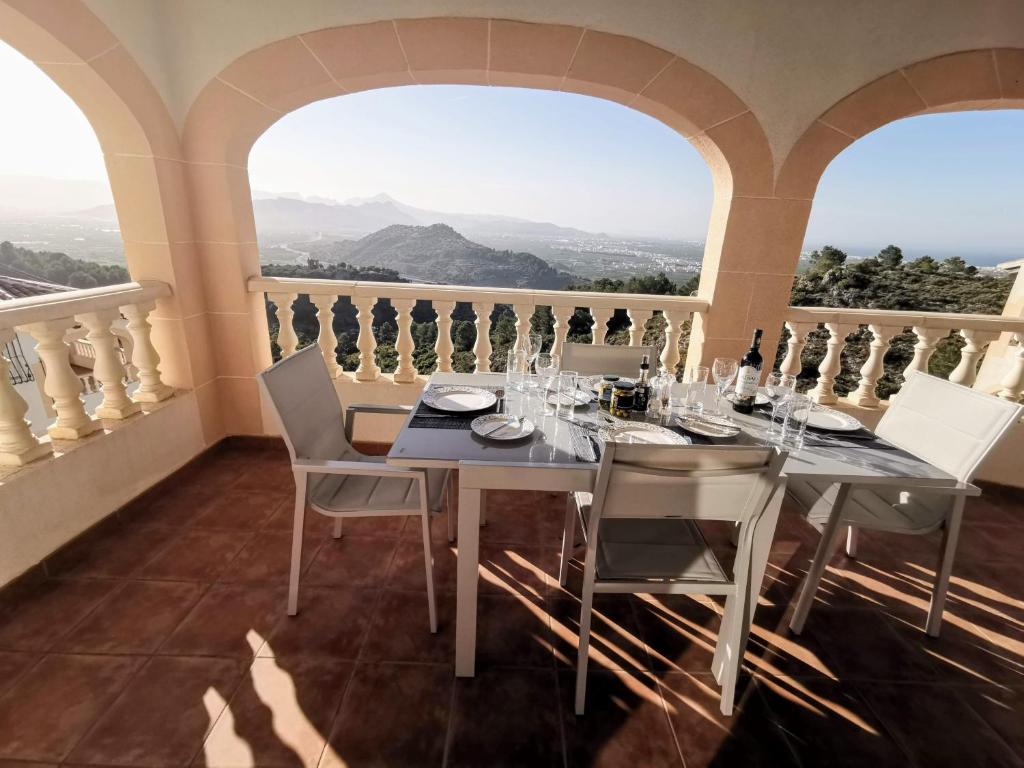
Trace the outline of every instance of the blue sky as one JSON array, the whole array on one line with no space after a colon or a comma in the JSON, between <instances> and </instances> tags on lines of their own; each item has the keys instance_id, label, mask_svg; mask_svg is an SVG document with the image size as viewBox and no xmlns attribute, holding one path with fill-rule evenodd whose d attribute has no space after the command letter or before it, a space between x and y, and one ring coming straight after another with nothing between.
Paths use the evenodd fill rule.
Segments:
<instances>
[{"instance_id":1,"label":"blue sky","mask_svg":"<svg viewBox=\"0 0 1024 768\"><path fill-rule=\"evenodd\" d=\"M365 92L316 103L284 117L258 141L249 160L253 189L341 199L387 193L406 203L437 210L506 214L604 232L704 240L712 195L710 175L701 157L682 137L652 118L619 105L578 95L516 89L457 86L418 86ZM912 254L962 255L983 261L1024 255L1024 110L925 115L891 124L857 142L838 157L823 175L808 229L807 245L833 244L863 256L893 242ZM37 68L12 49L0 43L0 103L17 105L17 119L0 121L0 173L107 181L102 156L91 127L76 106Z\"/></svg>"}]
</instances>

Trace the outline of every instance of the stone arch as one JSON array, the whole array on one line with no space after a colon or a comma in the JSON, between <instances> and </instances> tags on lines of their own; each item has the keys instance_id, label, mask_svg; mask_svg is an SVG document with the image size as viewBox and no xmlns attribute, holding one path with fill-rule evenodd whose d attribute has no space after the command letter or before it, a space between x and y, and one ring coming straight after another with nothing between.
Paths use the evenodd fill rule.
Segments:
<instances>
[{"instance_id":1,"label":"stone arch","mask_svg":"<svg viewBox=\"0 0 1024 768\"><path fill-rule=\"evenodd\" d=\"M155 342L162 354L161 368L165 381L178 388L194 390L203 417L206 440L213 441L222 433L214 401L214 387L202 388L213 382L213 365L206 345L191 341L206 338L205 301L195 250L179 137L172 119L156 89L110 30L79 0L42 4L29 0L0 0L0 38L34 62L75 102L92 125L102 149L117 212L129 270L134 280L159 280L171 284L174 295L160 302L150 316Z\"/></svg>"},{"instance_id":2,"label":"stone arch","mask_svg":"<svg viewBox=\"0 0 1024 768\"><path fill-rule=\"evenodd\" d=\"M781 167L775 187L775 195L782 197L810 200L824 171L831 161L856 140L890 122L916 115L947 111L1024 107L1024 49L980 49L947 54L908 65L865 85L837 102L812 123L794 145Z\"/></svg>"}]
</instances>

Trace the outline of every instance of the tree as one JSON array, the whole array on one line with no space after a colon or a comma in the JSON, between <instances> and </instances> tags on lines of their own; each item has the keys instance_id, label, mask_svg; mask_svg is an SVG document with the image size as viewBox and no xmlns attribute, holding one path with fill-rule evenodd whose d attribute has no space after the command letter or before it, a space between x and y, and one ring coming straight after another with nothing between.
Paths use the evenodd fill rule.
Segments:
<instances>
[{"instance_id":1,"label":"tree","mask_svg":"<svg viewBox=\"0 0 1024 768\"><path fill-rule=\"evenodd\" d=\"M891 244L880 251L877 257L878 262L884 267L890 269L897 267L902 263L903 259L902 250L898 247Z\"/></svg>"},{"instance_id":2,"label":"tree","mask_svg":"<svg viewBox=\"0 0 1024 768\"><path fill-rule=\"evenodd\" d=\"M846 262L848 257L846 253L829 245L825 245L820 251L816 250L811 253L809 258L811 265L808 271L818 275L824 274L835 268L840 267Z\"/></svg>"}]
</instances>

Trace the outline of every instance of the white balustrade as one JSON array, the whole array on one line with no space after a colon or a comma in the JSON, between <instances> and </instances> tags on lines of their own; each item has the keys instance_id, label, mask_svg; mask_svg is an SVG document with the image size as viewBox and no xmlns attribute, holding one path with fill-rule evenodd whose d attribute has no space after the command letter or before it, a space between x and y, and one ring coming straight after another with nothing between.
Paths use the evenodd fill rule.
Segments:
<instances>
[{"instance_id":1,"label":"white balustrade","mask_svg":"<svg viewBox=\"0 0 1024 768\"><path fill-rule=\"evenodd\" d=\"M646 329L647 321L653 316L654 312L650 310L644 311L627 308L626 310L627 316L630 322L629 331L629 346L641 346Z\"/></svg>"},{"instance_id":2,"label":"white balustrade","mask_svg":"<svg viewBox=\"0 0 1024 768\"><path fill-rule=\"evenodd\" d=\"M360 353L360 361L355 374L357 380L368 382L376 381L380 376L380 370L375 361L376 342L373 333L373 309L377 299L369 296L353 297L353 304L357 310L357 319L359 331L356 343Z\"/></svg>"},{"instance_id":3,"label":"white balustrade","mask_svg":"<svg viewBox=\"0 0 1024 768\"><path fill-rule=\"evenodd\" d=\"M412 323L412 311L416 303L414 299L394 299L390 302L396 311L396 320L398 331L396 346L396 350L398 358L397 366L393 376L394 381L398 383L410 383L415 381L417 373L413 362L414 342L411 331Z\"/></svg>"},{"instance_id":4,"label":"white balustrade","mask_svg":"<svg viewBox=\"0 0 1024 768\"><path fill-rule=\"evenodd\" d=\"M949 375L949 380L967 387L973 386L977 376L978 365L986 347L999 336L998 332L965 328L960 330L960 334L966 342L965 346L961 349L961 358L959 364Z\"/></svg>"},{"instance_id":5,"label":"white balustrade","mask_svg":"<svg viewBox=\"0 0 1024 768\"><path fill-rule=\"evenodd\" d=\"M481 373L490 371L490 359L492 352L492 346L490 338L491 317L494 307L493 302L474 302L473 307L476 317L475 323L476 337L474 348L475 362L475 371Z\"/></svg>"},{"instance_id":6,"label":"white balustrade","mask_svg":"<svg viewBox=\"0 0 1024 768\"><path fill-rule=\"evenodd\" d=\"M614 307L598 306L593 306L589 308L593 319L593 324L591 329L592 337L591 344L604 344L608 330L608 324L614 313Z\"/></svg>"},{"instance_id":7,"label":"white balustrade","mask_svg":"<svg viewBox=\"0 0 1024 768\"><path fill-rule=\"evenodd\" d=\"M513 304L513 311L516 317L516 340L515 344L518 349L525 345L531 330L531 321L535 308L533 304Z\"/></svg>"},{"instance_id":8,"label":"white balustrade","mask_svg":"<svg viewBox=\"0 0 1024 768\"><path fill-rule=\"evenodd\" d=\"M337 300L337 295L310 295L311 301L317 309L316 316L319 325L319 329L317 342L322 352L329 375L333 378L337 378L341 370L337 362L336 350L338 342L337 337L333 329L333 308Z\"/></svg>"},{"instance_id":9,"label":"white balustrade","mask_svg":"<svg viewBox=\"0 0 1024 768\"><path fill-rule=\"evenodd\" d=\"M147 317L155 307L154 301L124 305L119 309L128 321L127 327L133 341L132 363L138 372L139 385L133 396L134 401L141 403L157 403L173 396L173 389L163 383L159 369L160 357L152 343L151 336L152 329Z\"/></svg>"},{"instance_id":10,"label":"white balustrade","mask_svg":"<svg viewBox=\"0 0 1024 768\"><path fill-rule=\"evenodd\" d=\"M100 424L87 414L81 397L82 383L70 364L70 347L64 339L65 335L76 323L72 317L27 324L24 328L36 340L36 351L45 369L44 393L52 399L56 415L56 422L48 427L48 434L54 439L77 440L100 428Z\"/></svg>"},{"instance_id":11,"label":"white balustrade","mask_svg":"<svg viewBox=\"0 0 1024 768\"><path fill-rule=\"evenodd\" d=\"M904 370L903 374L904 382L916 373L927 373L930 360L939 341L949 335L951 328L934 328L923 326L914 326L912 331L916 334L917 341L914 346L914 355L911 361ZM899 396L897 392L893 397Z\"/></svg>"},{"instance_id":12,"label":"white balustrade","mask_svg":"<svg viewBox=\"0 0 1024 768\"><path fill-rule=\"evenodd\" d=\"M575 312L575 306L557 305L552 305L551 307L553 318L553 330L554 338L551 353L559 355L561 354L564 341L568 331L569 321Z\"/></svg>"},{"instance_id":13,"label":"white balustrade","mask_svg":"<svg viewBox=\"0 0 1024 768\"><path fill-rule=\"evenodd\" d=\"M816 402L822 404L837 403L838 397L834 391L834 381L841 371L841 355L848 335L857 329L857 325L833 322L829 322L824 325L829 333L829 339L827 343L827 352L819 367L819 375L816 387L807 394Z\"/></svg>"},{"instance_id":14,"label":"white balustrade","mask_svg":"<svg viewBox=\"0 0 1024 768\"><path fill-rule=\"evenodd\" d=\"M452 355L454 351L454 347L451 335L452 317L456 302L452 301L434 301L433 306L437 315L437 337L435 347L435 351L437 359L437 372L452 372Z\"/></svg>"},{"instance_id":15,"label":"white balustrade","mask_svg":"<svg viewBox=\"0 0 1024 768\"><path fill-rule=\"evenodd\" d=\"M683 314L673 309L668 309L664 311L665 321L665 343L662 351L661 362L664 368L670 375L674 375L680 360L679 344L683 323L689 318L691 314Z\"/></svg>"},{"instance_id":16,"label":"white balustrade","mask_svg":"<svg viewBox=\"0 0 1024 768\"><path fill-rule=\"evenodd\" d=\"M28 405L18 394L11 382L9 371L10 361L0 352L0 466L22 466L52 453L52 444L42 443L35 437L25 416L28 411ZM13 341L15 334L13 329L0 329L0 350Z\"/></svg>"},{"instance_id":17,"label":"white balustrade","mask_svg":"<svg viewBox=\"0 0 1024 768\"><path fill-rule=\"evenodd\" d=\"M796 376L802 371L802 353L807 341L808 335L817 328L817 324L786 321L785 325L789 332L789 337L787 341L787 353L783 361L780 365L780 372L787 375Z\"/></svg>"},{"instance_id":18,"label":"white balustrade","mask_svg":"<svg viewBox=\"0 0 1024 768\"><path fill-rule=\"evenodd\" d=\"M1013 401L1021 401L1024 396L1024 333L1016 333L1013 337L1013 342L1008 351L1010 359L1010 365L1005 375L1000 382L999 397Z\"/></svg>"},{"instance_id":19,"label":"white balustrade","mask_svg":"<svg viewBox=\"0 0 1024 768\"><path fill-rule=\"evenodd\" d=\"M857 389L847 396L850 403L863 407L873 407L878 405L880 401L876 392L877 383L884 373L884 357L890 346L890 339L902 332L903 328L899 326L888 326L877 324L871 324L867 327L872 335L872 340L869 346L869 355L860 370L861 377Z\"/></svg>"},{"instance_id":20,"label":"white balustrade","mask_svg":"<svg viewBox=\"0 0 1024 768\"><path fill-rule=\"evenodd\" d=\"M294 314L293 305L298 297L296 293L273 293L268 295L269 300L276 306L276 315L279 326L277 342L281 350L282 357L288 357L296 351L298 343L298 339L293 326Z\"/></svg>"},{"instance_id":21,"label":"white balustrade","mask_svg":"<svg viewBox=\"0 0 1024 768\"><path fill-rule=\"evenodd\" d=\"M81 314L78 318L88 330L87 338L91 345L95 362L94 367L94 377L100 384L103 397L102 403L95 410L96 417L107 419L123 419L141 410L141 405L129 398L125 384L125 372L119 351L116 337L111 330L113 323L119 319L120 311L109 309Z\"/></svg>"}]
</instances>

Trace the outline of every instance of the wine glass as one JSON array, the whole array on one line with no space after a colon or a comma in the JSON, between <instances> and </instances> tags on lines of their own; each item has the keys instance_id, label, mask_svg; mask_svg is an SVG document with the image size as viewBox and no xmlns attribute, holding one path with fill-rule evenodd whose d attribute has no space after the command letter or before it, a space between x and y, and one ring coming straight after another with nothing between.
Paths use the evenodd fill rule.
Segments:
<instances>
[{"instance_id":1,"label":"wine glass","mask_svg":"<svg viewBox=\"0 0 1024 768\"><path fill-rule=\"evenodd\" d=\"M538 355L536 362L536 370L540 380L541 395L546 400L549 398L553 380L560 367L560 355L551 353L543 353Z\"/></svg>"},{"instance_id":2,"label":"wine glass","mask_svg":"<svg viewBox=\"0 0 1024 768\"><path fill-rule=\"evenodd\" d=\"M796 376L773 372L767 376L765 383L765 393L772 406L771 418L767 435L771 437L775 437L775 424L779 409L795 392Z\"/></svg>"},{"instance_id":3,"label":"wine glass","mask_svg":"<svg viewBox=\"0 0 1024 768\"><path fill-rule=\"evenodd\" d=\"M727 358L716 358L713 363L712 371L716 386L716 415L724 418L721 405L721 401L725 392L732 383L736 376L738 371L738 364L735 359Z\"/></svg>"}]
</instances>

